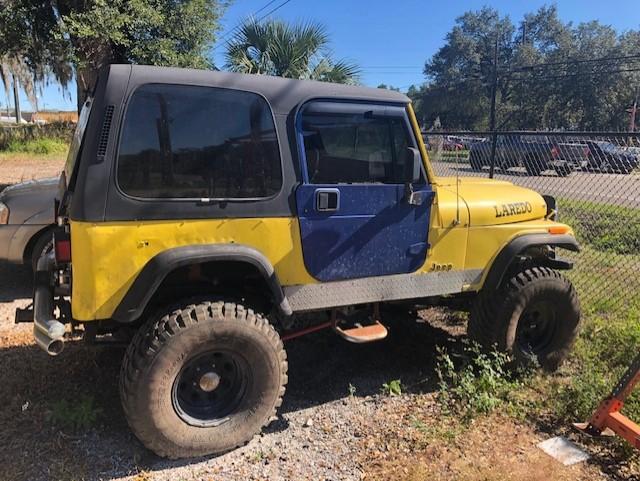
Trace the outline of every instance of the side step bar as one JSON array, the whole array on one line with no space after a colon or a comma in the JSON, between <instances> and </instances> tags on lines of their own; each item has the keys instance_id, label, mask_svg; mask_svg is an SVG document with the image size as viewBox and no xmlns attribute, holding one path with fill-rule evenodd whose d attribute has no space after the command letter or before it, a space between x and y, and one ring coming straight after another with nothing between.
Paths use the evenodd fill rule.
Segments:
<instances>
[{"instance_id":1,"label":"side step bar","mask_svg":"<svg viewBox=\"0 0 640 481\"><path fill-rule=\"evenodd\" d=\"M336 324L334 328L337 334L339 335L349 342L358 343L364 343L371 342L383 339L387 336L388 332L385 326L378 321L376 321L372 324L362 326L360 325L346 329L341 328L339 324Z\"/></svg>"}]
</instances>

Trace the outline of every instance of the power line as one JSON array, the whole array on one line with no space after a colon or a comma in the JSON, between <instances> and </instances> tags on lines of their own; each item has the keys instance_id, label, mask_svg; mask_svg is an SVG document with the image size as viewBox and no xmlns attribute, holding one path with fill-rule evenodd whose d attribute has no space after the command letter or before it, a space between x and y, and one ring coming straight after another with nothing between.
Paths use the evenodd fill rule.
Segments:
<instances>
[{"instance_id":1,"label":"power line","mask_svg":"<svg viewBox=\"0 0 640 481\"><path fill-rule=\"evenodd\" d=\"M627 69L608 70L597 72L578 72L567 74L548 76L539 76L514 78L512 77L506 80L513 81L519 81L523 82L560 79L570 78L578 76L591 76L608 75L617 73L634 72L639 72L640 68L631 68ZM457 88L462 87L470 83L476 82L480 82L480 86L485 87L489 87L488 78L486 77L481 77L477 78L471 78L463 79L457 82L441 85L427 87L429 93L444 90L453 90Z\"/></svg>"},{"instance_id":2,"label":"power line","mask_svg":"<svg viewBox=\"0 0 640 481\"><path fill-rule=\"evenodd\" d=\"M237 25L220 39L218 44L213 49L214 52L225 44L225 41L229 39L242 28L243 23L240 23ZM285 0L280 4L275 7L271 10L256 20L257 24L258 23L288 3L293 0ZM272 4L278 0L270 0L258 10L251 15L253 16L257 16L257 14L264 10Z\"/></svg>"},{"instance_id":3,"label":"power line","mask_svg":"<svg viewBox=\"0 0 640 481\"><path fill-rule=\"evenodd\" d=\"M535 76L528 78L517 78L512 80L529 81L533 81L548 80L568 78L572 77L581 76L593 76L606 75L618 73L631 72L639 72L640 68L631 68L627 69L610 70L595 72L578 72L559 75L551 76Z\"/></svg>"},{"instance_id":4,"label":"power line","mask_svg":"<svg viewBox=\"0 0 640 481\"><path fill-rule=\"evenodd\" d=\"M564 65L576 63L606 63L614 61L633 59L640 59L640 54L631 55L612 57L604 57L593 59L576 59L563 61L549 62L520 66L510 71L518 71L521 69L534 69L534 68L551 66L560 65Z\"/></svg>"}]
</instances>

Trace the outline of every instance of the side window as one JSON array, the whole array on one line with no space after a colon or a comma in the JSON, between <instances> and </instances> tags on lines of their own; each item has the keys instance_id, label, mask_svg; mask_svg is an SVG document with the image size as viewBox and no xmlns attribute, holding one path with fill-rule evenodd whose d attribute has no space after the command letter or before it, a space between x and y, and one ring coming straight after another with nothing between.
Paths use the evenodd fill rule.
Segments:
<instances>
[{"instance_id":1,"label":"side window","mask_svg":"<svg viewBox=\"0 0 640 481\"><path fill-rule=\"evenodd\" d=\"M302 131L309 181L316 184L363 183L403 184L405 178L404 173L408 147L410 142L404 119L399 117L368 117L362 114L308 113L302 112Z\"/></svg>"},{"instance_id":2,"label":"side window","mask_svg":"<svg viewBox=\"0 0 640 481\"><path fill-rule=\"evenodd\" d=\"M273 196L280 190L282 182L281 165L275 128L269 107L263 98L253 93L208 87L150 84L137 89L130 100L123 125L118 161L117 178L119 186L126 194L143 198L259 198Z\"/></svg>"}]
</instances>

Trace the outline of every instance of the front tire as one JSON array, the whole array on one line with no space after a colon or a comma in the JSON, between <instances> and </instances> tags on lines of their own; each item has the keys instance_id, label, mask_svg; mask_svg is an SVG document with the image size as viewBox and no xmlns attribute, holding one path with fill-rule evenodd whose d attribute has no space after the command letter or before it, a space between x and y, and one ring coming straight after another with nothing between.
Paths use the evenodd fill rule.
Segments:
<instances>
[{"instance_id":1,"label":"front tire","mask_svg":"<svg viewBox=\"0 0 640 481\"><path fill-rule=\"evenodd\" d=\"M204 302L170 311L158 319L152 319L137 332L126 353L121 370L120 393L126 417L133 432L145 446L160 456L174 459L221 453L246 443L267 424L281 404L287 381L287 361L283 345L276 331L262 316L239 304L219 302Z\"/></svg>"},{"instance_id":2,"label":"front tire","mask_svg":"<svg viewBox=\"0 0 640 481\"><path fill-rule=\"evenodd\" d=\"M525 366L538 366L548 371L555 371L567 357L579 332L580 322L580 307L576 291L570 281L556 271L545 267L532 267L516 274L497 290L480 293L473 306L469 322L468 333L473 340L488 348L495 346L500 350L511 353L518 364Z\"/></svg>"}]
</instances>

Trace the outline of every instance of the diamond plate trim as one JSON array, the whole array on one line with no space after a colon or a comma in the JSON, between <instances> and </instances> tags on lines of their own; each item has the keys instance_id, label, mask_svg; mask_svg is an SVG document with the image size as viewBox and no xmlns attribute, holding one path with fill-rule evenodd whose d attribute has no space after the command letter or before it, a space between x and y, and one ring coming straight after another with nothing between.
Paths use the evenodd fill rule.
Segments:
<instances>
[{"instance_id":1,"label":"diamond plate trim","mask_svg":"<svg viewBox=\"0 0 640 481\"><path fill-rule=\"evenodd\" d=\"M285 287L284 291L293 311L301 311L365 303L428 297L462 292L463 285L479 283L482 275L482 269L474 269L458 271L425 273L415 274L403 274L314 284L298 285Z\"/></svg>"}]
</instances>

